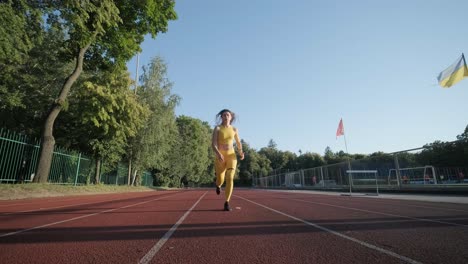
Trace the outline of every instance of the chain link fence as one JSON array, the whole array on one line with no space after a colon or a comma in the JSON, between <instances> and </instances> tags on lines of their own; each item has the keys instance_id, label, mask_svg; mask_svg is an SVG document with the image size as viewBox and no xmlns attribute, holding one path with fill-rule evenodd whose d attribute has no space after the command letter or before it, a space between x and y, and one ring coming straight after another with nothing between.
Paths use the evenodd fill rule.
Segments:
<instances>
[{"instance_id":1,"label":"chain link fence","mask_svg":"<svg viewBox=\"0 0 468 264\"><path fill-rule=\"evenodd\" d=\"M421 164L408 153L416 154L425 148L419 148L410 150L392 153L379 156L372 156L358 160L351 160L339 163L294 171L280 172L264 177L254 177L253 182L253 186L257 188L305 189L344 190L397 190L429 188L442 189L447 189L461 187L468 188L468 181L465 176L468 172L468 167L434 166L427 164Z\"/></svg>"}]
</instances>

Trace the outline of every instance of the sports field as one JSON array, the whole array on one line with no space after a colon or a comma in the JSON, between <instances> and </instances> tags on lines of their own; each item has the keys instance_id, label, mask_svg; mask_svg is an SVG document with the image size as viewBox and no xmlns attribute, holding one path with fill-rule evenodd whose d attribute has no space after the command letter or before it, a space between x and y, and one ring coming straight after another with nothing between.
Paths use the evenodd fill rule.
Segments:
<instances>
[{"instance_id":1,"label":"sports field","mask_svg":"<svg viewBox=\"0 0 468 264\"><path fill-rule=\"evenodd\" d=\"M0 201L0 263L239 263L452 263L465 263L468 258L468 204L440 202L435 199L424 201L378 197L341 196L337 194L321 194L314 192L288 192L242 189L236 188L231 202L232 212L223 212L224 193L218 196L213 189L197 189L116 194L110 194Z\"/></svg>"}]
</instances>

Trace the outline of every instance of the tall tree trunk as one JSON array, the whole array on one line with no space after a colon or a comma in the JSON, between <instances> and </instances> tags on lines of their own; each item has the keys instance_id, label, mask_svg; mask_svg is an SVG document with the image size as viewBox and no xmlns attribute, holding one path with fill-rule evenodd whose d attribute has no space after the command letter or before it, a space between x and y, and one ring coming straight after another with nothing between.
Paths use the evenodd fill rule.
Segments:
<instances>
[{"instance_id":1,"label":"tall tree trunk","mask_svg":"<svg viewBox=\"0 0 468 264\"><path fill-rule=\"evenodd\" d=\"M36 171L36 174L33 181L37 183L47 183L50 171L55 143L55 140L53 136L53 128L55 120L60 112L73 84L81 74L83 67L84 55L90 45L91 42L84 47L79 49L77 55L75 68L71 75L67 78L58 97L53 104L45 121L42 131L40 152L39 155L39 160Z\"/></svg>"},{"instance_id":2,"label":"tall tree trunk","mask_svg":"<svg viewBox=\"0 0 468 264\"><path fill-rule=\"evenodd\" d=\"M129 159L128 171L127 184L128 185L132 184L131 183L131 179L132 165L132 161L133 160Z\"/></svg>"},{"instance_id":3,"label":"tall tree trunk","mask_svg":"<svg viewBox=\"0 0 468 264\"><path fill-rule=\"evenodd\" d=\"M99 184L100 182L100 174L101 164L101 160L100 158L96 158L96 163L94 180L94 184Z\"/></svg>"},{"instance_id":4,"label":"tall tree trunk","mask_svg":"<svg viewBox=\"0 0 468 264\"><path fill-rule=\"evenodd\" d=\"M137 176L137 171L139 170L134 170L132 181L131 185L133 186L137 186L135 183Z\"/></svg>"}]
</instances>

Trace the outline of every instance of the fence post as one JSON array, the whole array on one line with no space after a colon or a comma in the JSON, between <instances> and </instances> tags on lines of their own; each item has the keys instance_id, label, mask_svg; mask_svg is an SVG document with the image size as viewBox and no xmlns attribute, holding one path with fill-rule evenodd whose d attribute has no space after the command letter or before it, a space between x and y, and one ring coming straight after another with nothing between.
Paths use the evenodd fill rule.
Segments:
<instances>
[{"instance_id":1,"label":"fence post","mask_svg":"<svg viewBox=\"0 0 468 264\"><path fill-rule=\"evenodd\" d=\"M117 164L116 177L116 185L118 185L118 178L119 164Z\"/></svg>"},{"instance_id":2,"label":"fence post","mask_svg":"<svg viewBox=\"0 0 468 264\"><path fill-rule=\"evenodd\" d=\"M397 183L398 187L401 188L401 181L400 168L398 160L398 155L396 154L394 154L394 160L396 169L396 173Z\"/></svg>"},{"instance_id":3,"label":"fence post","mask_svg":"<svg viewBox=\"0 0 468 264\"><path fill-rule=\"evenodd\" d=\"M324 187L325 186L323 172L323 166L321 166L320 169L321 173L322 187Z\"/></svg>"},{"instance_id":4,"label":"fence post","mask_svg":"<svg viewBox=\"0 0 468 264\"><path fill-rule=\"evenodd\" d=\"M78 185L77 184L77 181L79 173L80 165L81 157L81 153L79 153L78 160L78 162L76 172L75 181L74 186Z\"/></svg>"},{"instance_id":5,"label":"fence post","mask_svg":"<svg viewBox=\"0 0 468 264\"><path fill-rule=\"evenodd\" d=\"M300 170L301 179L301 183L302 187L305 187L304 171L305 170Z\"/></svg>"}]
</instances>

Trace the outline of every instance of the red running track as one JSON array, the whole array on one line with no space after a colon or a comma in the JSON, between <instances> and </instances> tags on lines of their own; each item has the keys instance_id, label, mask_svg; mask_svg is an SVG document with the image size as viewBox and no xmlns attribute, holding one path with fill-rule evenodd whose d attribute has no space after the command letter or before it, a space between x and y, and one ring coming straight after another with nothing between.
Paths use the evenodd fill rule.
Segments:
<instances>
[{"instance_id":1,"label":"red running track","mask_svg":"<svg viewBox=\"0 0 468 264\"><path fill-rule=\"evenodd\" d=\"M150 192L0 201L0 263L208 263L212 264L227 263L458 263L468 263L468 204L461 204L366 198L298 192L274 192L257 190L235 189L231 204L233 211L223 212L223 194L218 196L213 189L194 189L181 191L158 191Z\"/></svg>"}]
</instances>

